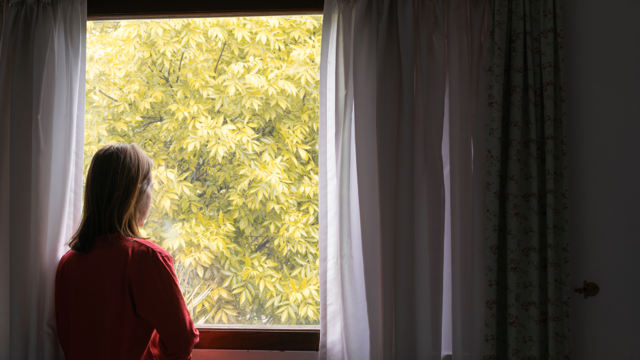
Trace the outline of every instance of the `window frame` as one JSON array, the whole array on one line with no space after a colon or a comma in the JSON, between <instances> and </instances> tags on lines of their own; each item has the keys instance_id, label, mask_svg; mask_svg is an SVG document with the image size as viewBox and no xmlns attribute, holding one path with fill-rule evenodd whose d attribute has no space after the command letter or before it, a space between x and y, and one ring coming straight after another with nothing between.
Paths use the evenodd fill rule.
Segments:
<instances>
[{"instance_id":1,"label":"window frame","mask_svg":"<svg viewBox=\"0 0 640 360\"><path fill-rule=\"evenodd\" d=\"M225 2L202 0L87 0L87 21L138 19L154 19L188 17L279 16L280 15L319 14L323 12L324 0L238 0ZM219 350L263 350L286 351L319 351L320 328L311 326L273 326L195 325L200 333L200 339L194 349Z\"/></svg>"},{"instance_id":2,"label":"window frame","mask_svg":"<svg viewBox=\"0 0 640 360\"><path fill-rule=\"evenodd\" d=\"M196 344L195 349L253 350L290 351L319 351L320 330L316 327L274 326L272 327L266 326L201 325L197 327L200 333L200 341Z\"/></svg>"},{"instance_id":3,"label":"window frame","mask_svg":"<svg viewBox=\"0 0 640 360\"><path fill-rule=\"evenodd\" d=\"M183 0L179 1L171 0L87 0L87 21L103 20L136 19L156 18L203 17L264 16L307 14L322 14L323 10L324 0L238 0L226 2L206 0Z\"/></svg>"}]
</instances>

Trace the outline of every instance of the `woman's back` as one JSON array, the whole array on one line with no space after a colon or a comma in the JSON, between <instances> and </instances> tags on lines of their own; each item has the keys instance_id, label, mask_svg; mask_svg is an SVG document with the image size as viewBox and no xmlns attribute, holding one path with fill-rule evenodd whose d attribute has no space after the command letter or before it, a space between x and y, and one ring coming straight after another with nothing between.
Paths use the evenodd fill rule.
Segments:
<instances>
[{"instance_id":1,"label":"woman's back","mask_svg":"<svg viewBox=\"0 0 640 360\"><path fill-rule=\"evenodd\" d=\"M116 234L99 237L92 249L87 254L71 250L60 260L56 278L56 316L59 338L67 360L82 359L132 359L190 359L193 347L198 340L198 332L195 328L184 303L173 267L173 260L165 250L149 241L128 238Z\"/></svg>"}]
</instances>

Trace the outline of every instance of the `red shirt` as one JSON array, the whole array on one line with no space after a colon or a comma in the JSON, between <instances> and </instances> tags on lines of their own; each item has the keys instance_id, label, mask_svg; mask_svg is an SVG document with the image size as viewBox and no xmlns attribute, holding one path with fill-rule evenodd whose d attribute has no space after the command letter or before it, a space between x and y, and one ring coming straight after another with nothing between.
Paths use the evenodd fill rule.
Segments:
<instances>
[{"instance_id":1,"label":"red shirt","mask_svg":"<svg viewBox=\"0 0 640 360\"><path fill-rule=\"evenodd\" d=\"M61 259L58 266L55 285L55 299L56 317L59 339L67 360L140 360L191 359L191 352L199 337L184 302L174 270L172 257L162 248L149 241L125 238L119 235L100 236L91 252L84 254L70 249Z\"/></svg>"}]
</instances>

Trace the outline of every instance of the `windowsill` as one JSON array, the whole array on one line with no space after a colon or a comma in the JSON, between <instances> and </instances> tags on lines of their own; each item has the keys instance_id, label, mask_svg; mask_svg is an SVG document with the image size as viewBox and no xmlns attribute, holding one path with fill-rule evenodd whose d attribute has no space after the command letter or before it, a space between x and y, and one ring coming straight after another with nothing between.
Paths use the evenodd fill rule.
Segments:
<instances>
[{"instance_id":1,"label":"windowsill","mask_svg":"<svg viewBox=\"0 0 640 360\"><path fill-rule=\"evenodd\" d=\"M318 351L319 347L320 331L320 326L257 326L235 325L198 325L196 326L200 333L200 341L196 344L195 349L246 350L303 351Z\"/></svg>"},{"instance_id":2,"label":"windowsill","mask_svg":"<svg viewBox=\"0 0 640 360\"><path fill-rule=\"evenodd\" d=\"M318 352L302 351L253 351L231 350L194 350L192 353L192 360L318 360Z\"/></svg>"}]
</instances>

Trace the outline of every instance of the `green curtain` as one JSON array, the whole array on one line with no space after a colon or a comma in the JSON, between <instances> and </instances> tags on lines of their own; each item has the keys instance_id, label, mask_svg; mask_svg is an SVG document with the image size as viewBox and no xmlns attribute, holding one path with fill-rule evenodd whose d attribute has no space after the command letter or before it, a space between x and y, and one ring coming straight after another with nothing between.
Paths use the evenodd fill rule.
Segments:
<instances>
[{"instance_id":1,"label":"green curtain","mask_svg":"<svg viewBox=\"0 0 640 360\"><path fill-rule=\"evenodd\" d=\"M559 0L495 0L492 9L492 30L493 45L490 54L488 81L486 223L487 257L486 340L485 360L517 359L521 360L570 359L569 324L569 256L567 226L568 214L566 125L564 110L562 8Z\"/></svg>"}]
</instances>

